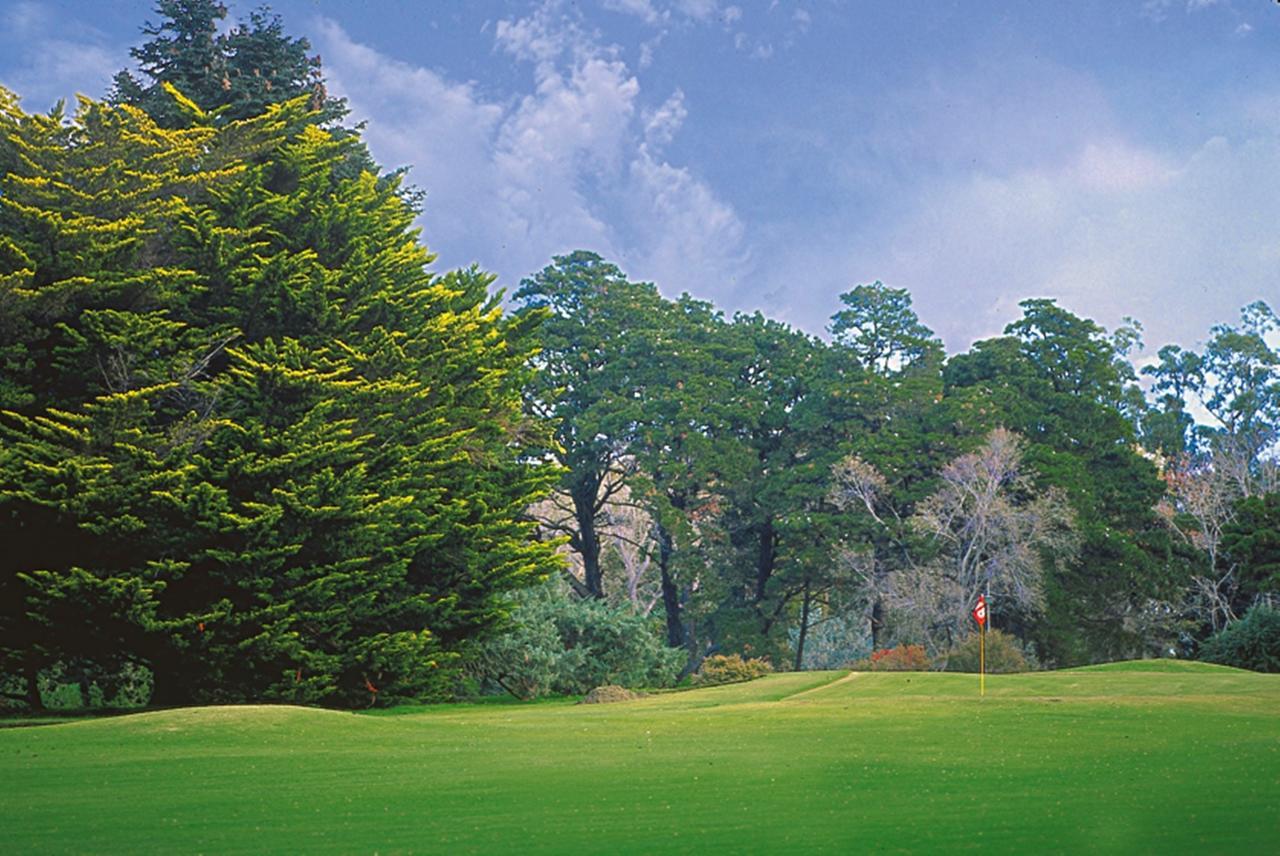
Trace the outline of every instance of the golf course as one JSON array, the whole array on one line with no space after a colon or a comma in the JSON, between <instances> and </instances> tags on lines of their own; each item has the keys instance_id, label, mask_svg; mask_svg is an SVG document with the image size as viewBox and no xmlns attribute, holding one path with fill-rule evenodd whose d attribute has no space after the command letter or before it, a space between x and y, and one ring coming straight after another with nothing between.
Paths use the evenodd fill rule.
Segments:
<instances>
[{"instance_id":1,"label":"golf course","mask_svg":"<svg viewBox=\"0 0 1280 856\"><path fill-rule=\"evenodd\" d=\"M975 676L943 673L788 672L743 684L667 693L611 705L577 705L571 700L416 707L357 714L283 706L195 707L0 730L0 851L11 853L439 852L804 852L1051 851L1263 853L1280 841L1280 677L1178 661L1146 661L1060 671L989 677L981 699Z\"/></svg>"}]
</instances>

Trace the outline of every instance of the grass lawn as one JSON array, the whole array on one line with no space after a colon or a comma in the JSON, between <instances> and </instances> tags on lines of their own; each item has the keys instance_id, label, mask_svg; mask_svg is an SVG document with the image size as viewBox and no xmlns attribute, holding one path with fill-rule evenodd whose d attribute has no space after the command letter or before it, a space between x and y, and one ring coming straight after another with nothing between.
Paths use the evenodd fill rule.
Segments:
<instances>
[{"instance_id":1,"label":"grass lawn","mask_svg":"<svg viewBox=\"0 0 1280 856\"><path fill-rule=\"evenodd\" d=\"M631 852L778 853L894 851L1264 853L1280 848L1280 678L1203 665L1156 662L988 678L986 699L978 699L975 675L786 673L747 684L662 695L624 704L581 706L564 703L440 706L366 715L272 706L197 708L0 731L0 853L438 852L443 853Z\"/></svg>"}]
</instances>

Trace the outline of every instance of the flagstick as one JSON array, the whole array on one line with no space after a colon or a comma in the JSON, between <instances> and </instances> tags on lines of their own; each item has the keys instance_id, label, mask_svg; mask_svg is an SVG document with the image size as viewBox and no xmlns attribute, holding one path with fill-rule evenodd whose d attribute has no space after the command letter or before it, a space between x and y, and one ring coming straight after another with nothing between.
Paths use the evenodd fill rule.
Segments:
<instances>
[{"instance_id":1,"label":"flagstick","mask_svg":"<svg viewBox=\"0 0 1280 856\"><path fill-rule=\"evenodd\" d=\"M980 697L985 697L985 623L980 626Z\"/></svg>"}]
</instances>

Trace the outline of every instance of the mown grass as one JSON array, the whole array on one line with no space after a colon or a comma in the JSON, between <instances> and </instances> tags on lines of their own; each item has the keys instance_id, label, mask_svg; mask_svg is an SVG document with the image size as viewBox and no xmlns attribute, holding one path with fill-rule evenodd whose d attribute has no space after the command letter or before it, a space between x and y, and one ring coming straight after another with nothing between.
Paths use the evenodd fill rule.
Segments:
<instances>
[{"instance_id":1,"label":"mown grass","mask_svg":"<svg viewBox=\"0 0 1280 856\"><path fill-rule=\"evenodd\" d=\"M1273 852L1280 835L1280 677L1215 668L1133 666L989 677L987 698L978 699L975 675L787 673L746 684L667 694L619 705L481 705L438 707L374 716L270 706L177 710L0 732L0 852L367 852L909 852L948 851Z\"/></svg>"}]
</instances>

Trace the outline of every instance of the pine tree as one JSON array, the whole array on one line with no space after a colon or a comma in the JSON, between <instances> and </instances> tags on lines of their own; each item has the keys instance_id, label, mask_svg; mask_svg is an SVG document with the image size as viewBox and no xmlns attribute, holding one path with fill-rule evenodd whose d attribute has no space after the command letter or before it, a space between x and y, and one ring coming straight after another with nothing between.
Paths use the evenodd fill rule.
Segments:
<instances>
[{"instance_id":1,"label":"pine tree","mask_svg":"<svg viewBox=\"0 0 1280 856\"><path fill-rule=\"evenodd\" d=\"M303 97L244 121L219 126L195 107L191 128L166 131L137 108L86 103L68 126L60 116L29 117L6 101L4 148L19 166L1 179L0 327L20 333L5 355L0 500L8 549L0 569L5 605L0 634L3 669L31 674L57 660L88 660L107 670L131 660L154 670L158 702L271 698L348 705L441 692L463 645L504 619L506 590L546 576L556 567L549 548L535 543L523 513L556 474L527 457L547 442L520 409L539 315L507 318L478 270L433 276L397 182L335 169L359 142L322 131Z\"/></svg>"},{"instance_id":2,"label":"pine tree","mask_svg":"<svg viewBox=\"0 0 1280 856\"><path fill-rule=\"evenodd\" d=\"M191 122L191 114L169 96L165 84L173 86L200 109L226 123L261 115L267 107L305 95L321 123L334 123L347 113L345 102L326 93L318 56L310 55L311 46L306 38L290 38L284 33L281 19L264 7L250 13L248 23L237 23L224 33L218 30L228 15L228 7L215 0L158 0L155 11L161 18L159 23L148 22L141 31L151 39L130 51L145 79L140 81L128 68L116 74L111 101L140 107L165 128L187 127Z\"/></svg>"}]
</instances>

